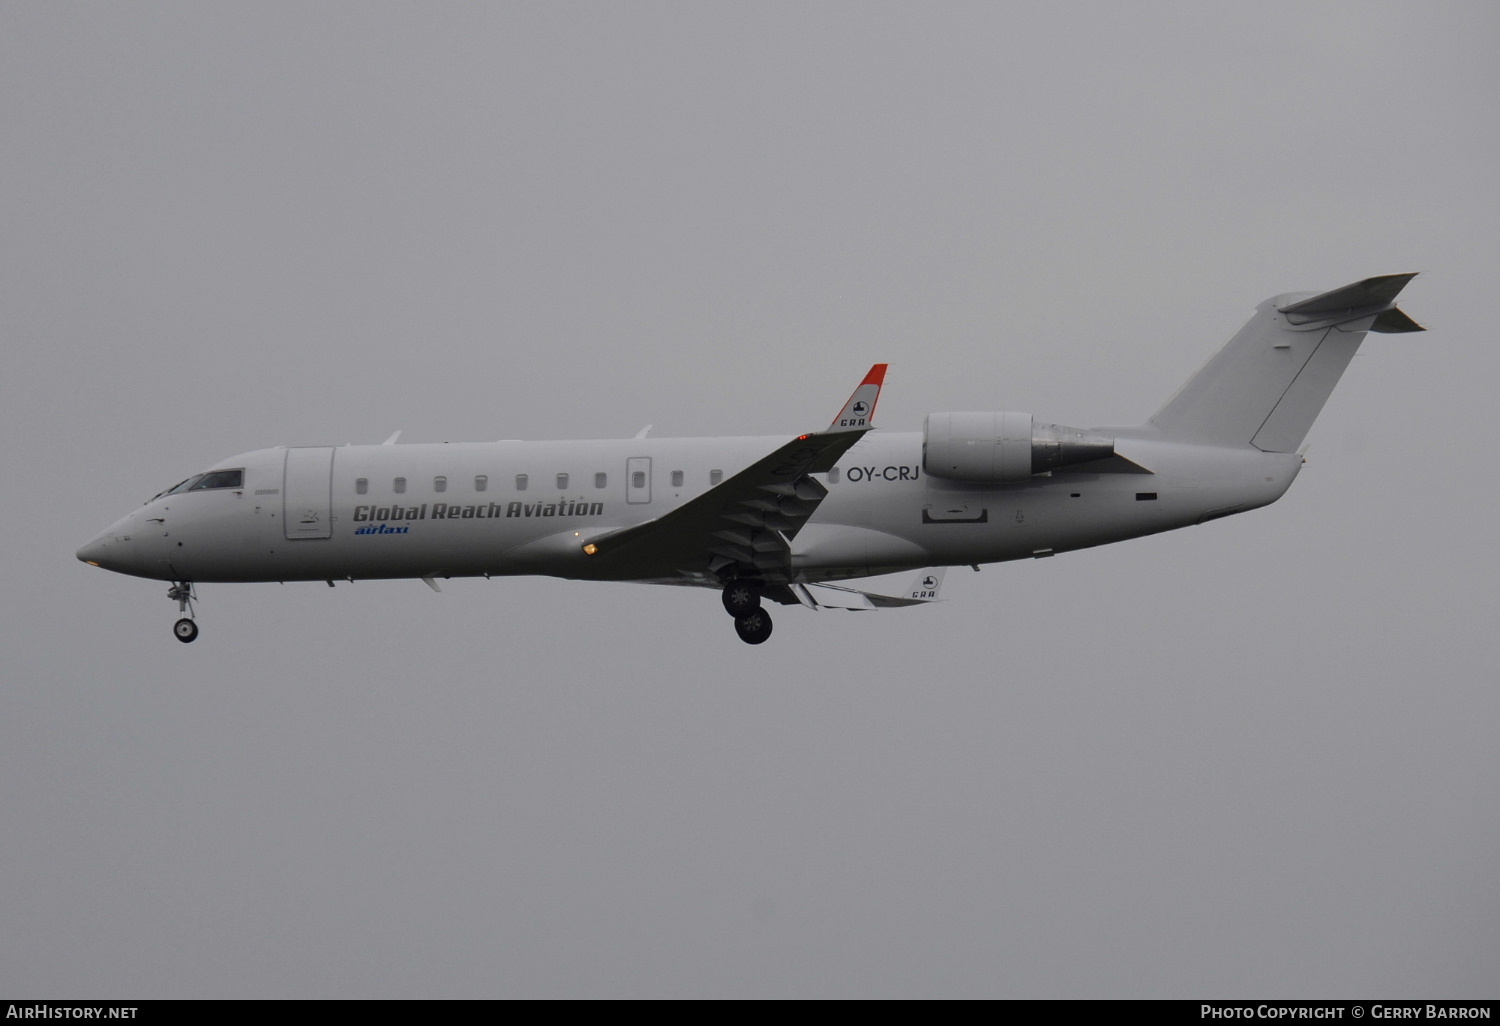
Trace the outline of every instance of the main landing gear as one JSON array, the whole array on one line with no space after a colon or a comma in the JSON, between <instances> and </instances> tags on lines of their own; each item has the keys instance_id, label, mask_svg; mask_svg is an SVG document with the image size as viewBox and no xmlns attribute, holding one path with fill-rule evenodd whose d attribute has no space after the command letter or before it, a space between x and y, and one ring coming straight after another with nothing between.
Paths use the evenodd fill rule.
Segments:
<instances>
[{"instance_id":1,"label":"main landing gear","mask_svg":"<svg viewBox=\"0 0 1500 1026\"><path fill-rule=\"evenodd\" d=\"M757 645L767 640L772 633L773 625L768 612L763 609L757 609L735 618L735 628L740 639L748 644Z\"/></svg>"},{"instance_id":2,"label":"main landing gear","mask_svg":"<svg viewBox=\"0 0 1500 1026\"><path fill-rule=\"evenodd\" d=\"M732 579L725 585L722 595L724 608L734 619L735 629L740 639L748 644L757 645L763 643L770 637L773 627L769 612L761 608L760 588L753 582L741 579Z\"/></svg>"},{"instance_id":3,"label":"main landing gear","mask_svg":"<svg viewBox=\"0 0 1500 1026\"><path fill-rule=\"evenodd\" d=\"M174 582L168 593L169 599L176 600L179 605L179 612L188 615L177 620L173 627L173 635L182 643L190 643L198 637L199 631L194 619L193 601L196 597L192 582L181 581Z\"/></svg>"}]
</instances>

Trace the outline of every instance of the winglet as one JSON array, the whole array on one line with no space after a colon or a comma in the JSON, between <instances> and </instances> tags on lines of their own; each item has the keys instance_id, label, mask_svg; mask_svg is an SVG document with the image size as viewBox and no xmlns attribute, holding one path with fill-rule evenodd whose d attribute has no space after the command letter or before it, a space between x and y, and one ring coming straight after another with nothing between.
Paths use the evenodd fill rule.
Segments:
<instances>
[{"instance_id":1,"label":"winglet","mask_svg":"<svg viewBox=\"0 0 1500 1026\"><path fill-rule=\"evenodd\" d=\"M870 593L865 593L877 608L910 606L939 601L939 593L946 571L946 567L936 567L918 571L909 583L904 595L888 596Z\"/></svg>"},{"instance_id":2,"label":"winglet","mask_svg":"<svg viewBox=\"0 0 1500 1026\"><path fill-rule=\"evenodd\" d=\"M867 430L871 428L874 411L888 365L880 362L872 367L825 433Z\"/></svg>"},{"instance_id":3,"label":"winglet","mask_svg":"<svg viewBox=\"0 0 1500 1026\"><path fill-rule=\"evenodd\" d=\"M864 610L913 606L939 601L939 592L946 570L945 566L919 570L906 588L904 594L891 595L828 583L792 584L792 594L804 605L814 608L832 608L848 610Z\"/></svg>"}]
</instances>

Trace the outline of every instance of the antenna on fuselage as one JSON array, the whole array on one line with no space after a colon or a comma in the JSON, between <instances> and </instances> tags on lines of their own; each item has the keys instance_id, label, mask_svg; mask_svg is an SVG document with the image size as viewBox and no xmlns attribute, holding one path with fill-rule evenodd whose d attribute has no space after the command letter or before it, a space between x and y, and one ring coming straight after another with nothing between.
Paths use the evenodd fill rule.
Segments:
<instances>
[{"instance_id":1,"label":"antenna on fuselage","mask_svg":"<svg viewBox=\"0 0 1500 1026\"><path fill-rule=\"evenodd\" d=\"M402 433L402 430L398 430L391 434L381 445L392 445L396 444L397 440Z\"/></svg>"}]
</instances>

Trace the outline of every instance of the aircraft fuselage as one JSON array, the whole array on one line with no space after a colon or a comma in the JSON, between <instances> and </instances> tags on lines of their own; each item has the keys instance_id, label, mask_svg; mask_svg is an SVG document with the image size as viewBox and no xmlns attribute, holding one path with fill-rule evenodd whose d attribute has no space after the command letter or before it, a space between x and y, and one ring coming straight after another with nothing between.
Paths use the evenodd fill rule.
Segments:
<instances>
[{"instance_id":1,"label":"aircraft fuselage","mask_svg":"<svg viewBox=\"0 0 1500 1026\"><path fill-rule=\"evenodd\" d=\"M158 497L105 530L79 554L110 570L154 579L235 582L538 574L580 579L611 579L615 575L582 552L590 537L659 518L787 440L779 437L746 437L344 446L262 449L219 463L221 469L244 469L242 487L188 491ZM851 448L831 473L818 475L830 493L792 540L792 566L802 581L837 580L925 566L985 563L1043 556L1177 528L1274 502L1294 480L1302 459L1294 454L1189 445L1130 435L1138 429L1118 429L1117 451L1151 473L1054 472L1014 484L969 484L930 476L923 468L923 434L871 432ZM683 568L663 564L663 579Z\"/></svg>"},{"instance_id":2,"label":"aircraft fuselage","mask_svg":"<svg viewBox=\"0 0 1500 1026\"><path fill-rule=\"evenodd\" d=\"M112 526L78 551L78 558L105 569L173 582L169 594L183 613L173 631L185 643L198 637L192 614L194 583L412 578L525 575L715 587L742 640L760 645L773 630L761 599L816 608L875 609L935 602L946 567L1042 557L1201 523L1267 505L1284 494L1303 464L1298 449L1366 334L1422 331L1394 302L1412 274L1372 277L1322 294L1284 294L1262 302L1249 322L1142 426L1075 429L1014 411L929 413L921 432L876 432L872 422L887 366L874 364L826 429L793 437L691 438L274 448L246 453L179 484ZM917 568L903 594L894 595L833 583Z\"/></svg>"}]
</instances>

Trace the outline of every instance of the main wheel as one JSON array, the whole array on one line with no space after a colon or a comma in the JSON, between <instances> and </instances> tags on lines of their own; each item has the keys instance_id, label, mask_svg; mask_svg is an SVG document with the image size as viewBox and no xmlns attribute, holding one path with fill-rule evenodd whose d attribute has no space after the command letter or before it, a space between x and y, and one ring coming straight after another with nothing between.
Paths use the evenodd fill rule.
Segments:
<instances>
[{"instance_id":1,"label":"main wheel","mask_svg":"<svg viewBox=\"0 0 1500 1026\"><path fill-rule=\"evenodd\" d=\"M723 589L722 596L724 608L730 615L738 618L760 608L761 598L759 589L753 582L736 579L728 582Z\"/></svg>"},{"instance_id":2,"label":"main wheel","mask_svg":"<svg viewBox=\"0 0 1500 1026\"><path fill-rule=\"evenodd\" d=\"M748 644L757 645L763 643L770 637L773 627L769 613L763 609L756 609L750 612L735 618L735 628L740 639Z\"/></svg>"},{"instance_id":3,"label":"main wheel","mask_svg":"<svg viewBox=\"0 0 1500 1026\"><path fill-rule=\"evenodd\" d=\"M199 630L193 620L186 618L182 618L175 622L173 629L174 636L183 643L189 643L195 640L199 634Z\"/></svg>"}]
</instances>

